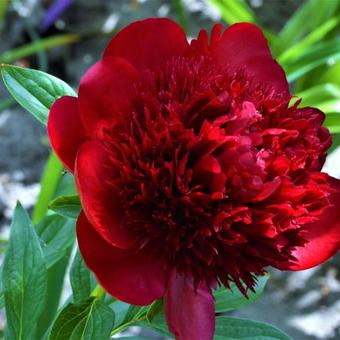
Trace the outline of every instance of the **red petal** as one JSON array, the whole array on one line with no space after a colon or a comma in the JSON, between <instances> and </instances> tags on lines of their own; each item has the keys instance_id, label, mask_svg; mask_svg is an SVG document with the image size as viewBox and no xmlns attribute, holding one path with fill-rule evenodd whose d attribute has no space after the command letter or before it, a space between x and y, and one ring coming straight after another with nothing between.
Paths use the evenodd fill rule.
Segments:
<instances>
[{"instance_id":1,"label":"red petal","mask_svg":"<svg viewBox=\"0 0 340 340\"><path fill-rule=\"evenodd\" d=\"M272 58L271 53L266 40L261 30L255 25L248 23L238 23L227 28L224 32L220 40L216 45L212 52L218 62L227 67L233 72L244 69L257 83L262 82L274 87L276 90L289 98L289 90L287 81L284 72L278 63Z\"/></svg>"},{"instance_id":2,"label":"red petal","mask_svg":"<svg viewBox=\"0 0 340 340\"><path fill-rule=\"evenodd\" d=\"M146 68L154 69L164 64L166 61L175 56L180 56L188 45L185 33L180 26L171 20L164 18L153 18L134 22L119 32L112 40L105 52L104 57L111 56L119 56L125 58L137 68L141 69Z\"/></svg>"},{"instance_id":3,"label":"red petal","mask_svg":"<svg viewBox=\"0 0 340 340\"><path fill-rule=\"evenodd\" d=\"M192 280L184 277L173 271L169 279L167 291L165 296L166 310L166 315L169 328L175 335L177 340L209 340L213 339L215 319L215 313L214 300L210 288L204 284L200 284L195 292Z\"/></svg>"},{"instance_id":4,"label":"red petal","mask_svg":"<svg viewBox=\"0 0 340 340\"><path fill-rule=\"evenodd\" d=\"M331 206L324 211L317 222L309 224L306 237L310 241L303 247L299 247L292 255L297 258L298 262L283 269L293 270L294 271L307 269L318 265L324 262L334 255L340 248L340 181L331 177L331 185L337 191L330 196Z\"/></svg>"},{"instance_id":5,"label":"red petal","mask_svg":"<svg viewBox=\"0 0 340 340\"><path fill-rule=\"evenodd\" d=\"M132 97L134 93L134 84L137 79L137 72L132 65L122 58L113 57L115 58L107 58L103 59L90 68L81 80L80 84L79 93L80 115L85 127L89 134L98 136L98 126L104 125L108 122L111 123L119 119L119 115L131 110L132 106Z\"/></svg>"},{"instance_id":6,"label":"red petal","mask_svg":"<svg viewBox=\"0 0 340 340\"><path fill-rule=\"evenodd\" d=\"M84 128L81 121L78 109L78 99L75 97L65 96L58 99L51 107L48 120L47 129L51 145L53 149L68 170L73 173L76 156L79 146L86 140Z\"/></svg>"},{"instance_id":7,"label":"red petal","mask_svg":"<svg viewBox=\"0 0 340 340\"><path fill-rule=\"evenodd\" d=\"M75 179L84 210L89 220L100 235L113 245L122 248L129 248L134 242L134 238L122 224L123 216L123 210L119 203L120 199L113 191L108 183L110 174L112 169L108 168L108 157L104 148L99 141L90 141L83 144L79 150L77 157L75 171Z\"/></svg>"},{"instance_id":8,"label":"red petal","mask_svg":"<svg viewBox=\"0 0 340 340\"><path fill-rule=\"evenodd\" d=\"M77 226L77 237L80 250L86 264L95 274L99 282L109 294L118 299L134 305L145 305L149 304L156 299L160 298L164 295L165 287L165 279L166 275L163 263L160 258L154 258L146 253L138 252L138 253L128 250L123 250L115 247L108 243L99 235L88 221L84 213L81 213L78 219Z\"/></svg>"}]
</instances>

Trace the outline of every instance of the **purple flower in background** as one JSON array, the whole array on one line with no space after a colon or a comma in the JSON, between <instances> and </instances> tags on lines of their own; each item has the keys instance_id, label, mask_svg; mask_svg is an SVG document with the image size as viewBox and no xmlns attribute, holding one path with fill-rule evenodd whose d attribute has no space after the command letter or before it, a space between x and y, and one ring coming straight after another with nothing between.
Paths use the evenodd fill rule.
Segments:
<instances>
[{"instance_id":1,"label":"purple flower in background","mask_svg":"<svg viewBox=\"0 0 340 340\"><path fill-rule=\"evenodd\" d=\"M47 10L43 18L41 25L41 30L44 31L48 29L51 25L55 23L62 13L72 4L73 0L55 0L50 6Z\"/></svg>"}]
</instances>

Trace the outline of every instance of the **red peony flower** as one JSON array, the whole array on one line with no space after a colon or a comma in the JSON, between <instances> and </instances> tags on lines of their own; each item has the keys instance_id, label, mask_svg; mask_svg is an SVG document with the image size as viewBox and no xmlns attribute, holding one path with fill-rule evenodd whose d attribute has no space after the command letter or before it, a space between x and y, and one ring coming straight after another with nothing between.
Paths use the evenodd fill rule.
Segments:
<instances>
[{"instance_id":1,"label":"red peony flower","mask_svg":"<svg viewBox=\"0 0 340 340\"><path fill-rule=\"evenodd\" d=\"M85 261L100 283L112 296L135 305L145 305L164 296L168 326L178 339L212 339L214 331L214 301L210 289L234 282L244 294L255 285L255 275L263 275L267 266L288 270L301 270L320 264L336 253L340 245L340 181L320 172L331 140L328 130L322 126L324 114L316 108L298 106L300 101L289 107L291 97L284 72L272 57L263 34L255 25L244 23L233 25L223 32L221 25L215 26L209 39L207 31L201 31L197 39L189 44L183 31L177 24L167 19L149 19L131 24L116 35L107 48L102 59L89 70L81 81L78 98L62 96L52 107L49 118L48 131L52 146L66 167L74 174L84 211L80 215L77 225L78 242Z\"/></svg>"}]
</instances>

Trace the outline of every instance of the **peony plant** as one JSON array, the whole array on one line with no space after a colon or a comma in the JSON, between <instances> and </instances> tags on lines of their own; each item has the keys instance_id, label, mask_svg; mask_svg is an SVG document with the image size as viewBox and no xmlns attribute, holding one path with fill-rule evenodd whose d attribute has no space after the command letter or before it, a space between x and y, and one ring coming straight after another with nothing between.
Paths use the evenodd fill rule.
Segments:
<instances>
[{"instance_id":1,"label":"peony plant","mask_svg":"<svg viewBox=\"0 0 340 340\"><path fill-rule=\"evenodd\" d=\"M10 244L3 267L5 299L9 338L36 339L40 327L24 325L17 317L16 303L23 306L14 263L29 254L23 270L31 274L31 290L40 287L41 299L35 294L35 314L41 316L41 302L47 295L46 272L60 254L42 243L44 232L61 216L65 240L72 241L70 219L76 219L76 236L79 248L73 264L73 298L62 308L51 326L40 335L50 339L104 339L121 332L133 324L150 327L181 340L235 339L244 336L289 340L287 335L270 325L214 314L240 308L259 296L267 279L267 267L283 270L303 270L319 265L334 255L340 247L340 181L320 171L332 142L329 131L322 126L325 116L318 108L301 106L301 99L293 102L284 71L273 58L262 31L255 24L239 23L224 29L217 24L209 35L204 29L189 43L183 30L174 22L165 18L141 20L128 26L115 35L104 52L103 57L82 77L77 96L64 82L40 72L2 65L2 75L9 90L18 101L31 111L48 110L47 131L52 148L66 169L74 175L78 196L60 197L49 205L58 215L48 216L36 230L19 204L13 221ZM27 88L21 84L33 74L35 85ZM35 98L26 100L28 90ZM122 307L127 312L121 317ZM234 293L241 302L236 303Z\"/></svg>"}]
</instances>

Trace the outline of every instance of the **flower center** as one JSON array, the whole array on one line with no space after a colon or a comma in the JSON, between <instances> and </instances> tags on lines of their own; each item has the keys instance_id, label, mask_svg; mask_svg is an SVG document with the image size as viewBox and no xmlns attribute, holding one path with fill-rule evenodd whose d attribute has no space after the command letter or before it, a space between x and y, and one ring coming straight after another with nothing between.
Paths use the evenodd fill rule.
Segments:
<instances>
[{"instance_id":1,"label":"flower center","mask_svg":"<svg viewBox=\"0 0 340 340\"><path fill-rule=\"evenodd\" d=\"M196 281L220 282L226 285L232 279L242 290L241 281L251 288L254 284L254 275L262 275L266 266L294 260L291 254L295 247L304 245L303 226L315 218L327 204L328 188L324 174L309 174L308 170L314 166L323 142L320 126L313 123L308 116L307 127L296 123L296 117L305 114L296 107L288 109L288 102L280 102L280 95L270 89L260 90L258 84L250 83L243 71L231 75L215 66L208 57L195 59L178 58L169 63L163 72L145 72L143 79L136 87L134 110L123 117L123 123L104 129L105 145L109 153L113 175L110 184L120 196L124 213L123 225L136 234L139 248L149 248L158 256L165 257L169 266L194 277ZM311 142L310 135L319 136Z\"/></svg>"}]
</instances>

